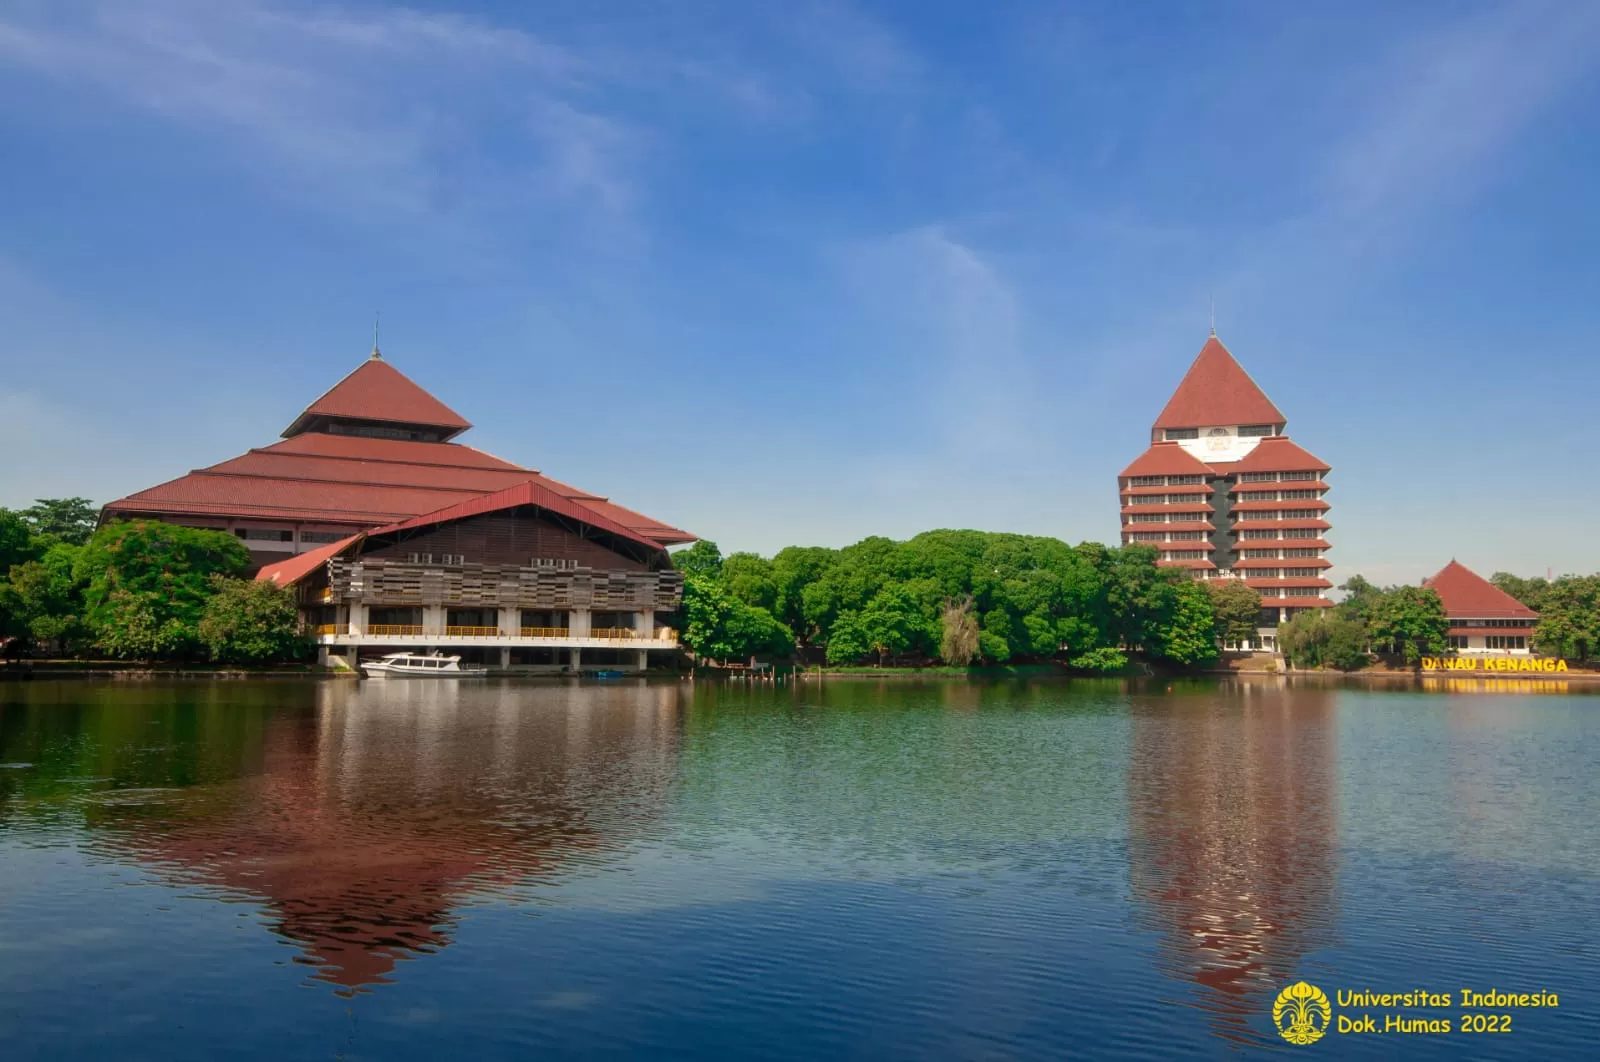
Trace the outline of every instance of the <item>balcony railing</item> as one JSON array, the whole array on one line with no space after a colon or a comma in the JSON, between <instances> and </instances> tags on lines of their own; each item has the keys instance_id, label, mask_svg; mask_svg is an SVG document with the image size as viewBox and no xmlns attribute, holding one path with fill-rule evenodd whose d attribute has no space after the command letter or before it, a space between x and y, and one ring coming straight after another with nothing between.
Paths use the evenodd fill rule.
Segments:
<instances>
[{"instance_id":1,"label":"balcony railing","mask_svg":"<svg viewBox=\"0 0 1600 1062\"><path fill-rule=\"evenodd\" d=\"M425 633L424 627L420 625L397 625L375 624L366 627L364 634L383 637L402 636L419 636Z\"/></svg>"},{"instance_id":2,"label":"balcony railing","mask_svg":"<svg viewBox=\"0 0 1600 1062\"><path fill-rule=\"evenodd\" d=\"M571 636L569 628L537 627L520 627L520 637L527 638L566 638Z\"/></svg>"},{"instance_id":3,"label":"balcony railing","mask_svg":"<svg viewBox=\"0 0 1600 1062\"><path fill-rule=\"evenodd\" d=\"M501 633L498 627L478 626L446 626L443 633L448 637L500 637Z\"/></svg>"}]
</instances>

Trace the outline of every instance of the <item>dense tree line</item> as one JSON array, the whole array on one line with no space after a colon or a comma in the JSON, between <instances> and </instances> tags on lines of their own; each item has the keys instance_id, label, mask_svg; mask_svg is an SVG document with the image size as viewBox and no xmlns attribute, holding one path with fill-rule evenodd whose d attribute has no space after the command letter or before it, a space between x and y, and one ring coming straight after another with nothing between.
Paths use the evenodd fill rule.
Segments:
<instances>
[{"instance_id":1,"label":"dense tree line","mask_svg":"<svg viewBox=\"0 0 1600 1062\"><path fill-rule=\"evenodd\" d=\"M1600 660L1600 574L1587 576L1567 575L1551 580L1541 578L1525 579L1500 571L1490 578L1493 584L1540 614L1533 635L1534 648L1541 653L1586 662Z\"/></svg>"},{"instance_id":2,"label":"dense tree line","mask_svg":"<svg viewBox=\"0 0 1600 1062\"><path fill-rule=\"evenodd\" d=\"M1448 655L1448 619L1438 594L1430 589L1404 585L1379 588L1358 573L1339 587L1345 598L1334 608L1303 612L1279 628L1279 647L1291 665L1305 668L1328 667L1351 671L1367 665L1375 654L1409 666L1416 666L1423 656Z\"/></svg>"},{"instance_id":3,"label":"dense tree line","mask_svg":"<svg viewBox=\"0 0 1600 1062\"><path fill-rule=\"evenodd\" d=\"M210 660L236 664L255 664L304 659L310 644L299 632L297 608L287 589L242 578L251 566L248 550L233 534L144 521L112 523L97 529L95 511L88 499L46 499L23 511L0 510L0 633L39 652L150 661Z\"/></svg>"},{"instance_id":4,"label":"dense tree line","mask_svg":"<svg viewBox=\"0 0 1600 1062\"><path fill-rule=\"evenodd\" d=\"M1082 671L1108 672L1124 668L1132 651L1154 662L1189 668L1215 660L1219 636L1244 625L1253 633L1260 600L1242 584L1224 600L1180 572L1157 567L1155 550L1140 545L1112 549L1093 542L1074 546L1048 537L939 529L901 542L875 536L841 549L789 546L768 559L749 552L722 556L715 543L703 541L672 556L686 577L682 641L701 659L738 660L751 656L779 657L807 649L835 665L943 662L950 665L1058 660Z\"/></svg>"}]
</instances>

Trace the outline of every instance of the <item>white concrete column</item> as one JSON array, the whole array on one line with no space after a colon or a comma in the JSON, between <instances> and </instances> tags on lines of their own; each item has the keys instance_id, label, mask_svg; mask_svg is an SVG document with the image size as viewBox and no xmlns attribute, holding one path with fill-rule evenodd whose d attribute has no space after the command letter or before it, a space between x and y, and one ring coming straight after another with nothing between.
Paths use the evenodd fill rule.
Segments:
<instances>
[{"instance_id":1,"label":"white concrete column","mask_svg":"<svg viewBox=\"0 0 1600 1062\"><path fill-rule=\"evenodd\" d=\"M446 611L444 605L424 605L422 611L422 623L425 633L443 633L446 617Z\"/></svg>"},{"instance_id":2,"label":"white concrete column","mask_svg":"<svg viewBox=\"0 0 1600 1062\"><path fill-rule=\"evenodd\" d=\"M507 671L511 665L511 649L508 647L502 647L500 650L500 668Z\"/></svg>"},{"instance_id":3,"label":"white concrete column","mask_svg":"<svg viewBox=\"0 0 1600 1062\"><path fill-rule=\"evenodd\" d=\"M521 621L521 608L509 607L501 607L498 611L498 627L502 635L514 637L520 635Z\"/></svg>"},{"instance_id":4,"label":"white concrete column","mask_svg":"<svg viewBox=\"0 0 1600 1062\"><path fill-rule=\"evenodd\" d=\"M642 671L647 670L648 664L648 651L640 649L636 653L636 658L637 670Z\"/></svg>"},{"instance_id":5,"label":"white concrete column","mask_svg":"<svg viewBox=\"0 0 1600 1062\"><path fill-rule=\"evenodd\" d=\"M574 608L569 611L569 637L588 637L591 631L591 610L584 608Z\"/></svg>"},{"instance_id":6,"label":"white concrete column","mask_svg":"<svg viewBox=\"0 0 1600 1062\"><path fill-rule=\"evenodd\" d=\"M576 672L581 665L581 651L577 648L573 648L569 650L569 666L572 671Z\"/></svg>"},{"instance_id":7,"label":"white concrete column","mask_svg":"<svg viewBox=\"0 0 1600 1062\"><path fill-rule=\"evenodd\" d=\"M365 634L368 625L367 621L368 611L367 607L364 603L354 602L349 606L348 619L350 634L361 635Z\"/></svg>"},{"instance_id":8,"label":"white concrete column","mask_svg":"<svg viewBox=\"0 0 1600 1062\"><path fill-rule=\"evenodd\" d=\"M635 626L641 638L649 639L653 637L654 625L654 609L645 609L636 613Z\"/></svg>"}]
</instances>

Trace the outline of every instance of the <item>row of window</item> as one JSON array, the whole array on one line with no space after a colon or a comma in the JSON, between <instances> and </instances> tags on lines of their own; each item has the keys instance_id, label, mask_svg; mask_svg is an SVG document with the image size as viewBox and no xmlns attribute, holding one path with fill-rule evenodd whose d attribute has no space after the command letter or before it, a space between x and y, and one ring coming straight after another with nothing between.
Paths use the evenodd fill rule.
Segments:
<instances>
[{"instance_id":1,"label":"row of window","mask_svg":"<svg viewBox=\"0 0 1600 1062\"><path fill-rule=\"evenodd\" d=\"M1131 538L1137 542L1190 541L1202 541L1207 537L1205 531L1183 531L1175 532L1134 533Z\"/></svg>"},{"instance_id":2,"label":"row of window","mask_svg":"<svg viewBox=\"0 0 1600 1062\"><path fill-rule=\"evenodd\" d=\"M1461 619L1451 618L1450 622L1452 626L1466 628L1522 628L1530 625L1529 620L1513 619Z\"/></svg>"},{"instance_id":3,"label":"row of window","mask_svg":"<svg viewBox=\"0 0 1600 1062\"><path fill-rule=\"evenodd\" d=\"M1490 635L1486 637L1487 647L1491 649L1512 649L1521 650L1527 648L1525 636Z\"/></svg>"},{"instance_id":4,"label":"row of window","mask_svg":"<svg viewBox=\"0 0 1600 1062\"><path fill-rule=\"evenodd\" d=\"M1320 548L1302 548L1270 549L1246 549L1242 551L1242 556L1247 559L1271 559L1312 558L1319 557L1322 552Z\"/></svg>"},{"instance_id":5,"label":"row of window","mask_svg":"<svg viewBox=\"0 0 1600 1062\"><path fill-rule=\"evenodd\" d=\"M1130 486L1137 487L1162 486L1199 485L1204 483L1206 478L1202 475L1146 476L1130 477Z\"/></svg>"},{"instance_id":6,"label":"row of window","mask_svg":"<svg viewBox=\"0 0 1600 1062\"><path fill-rule=\"evenodd\" d=\"M1252 438L1266 437L1274 434L1274 426L1269 424L1241 425L1238 430L1239 437ZM1199 438L1199 428L1194 428L1165 429L1164 438L1168 441L1176 441L1195 440Z\"/></svg>"},{"instance_id":7,"label":"row of window","mask_svg":"<svg viewBox=\"0 0 1600 1062\"><path fill-rule=\"evenodd\" d=\"M294 531L285 529L236 528L233 533L239 538L250 541L293 542L295 537ZM300 531L300 543L309 544L313 543L322 544L340 541L350 535L346 532L312 531Z\"/></svg>"},{"instance_id":8,"label":"row of window","mask_svg":"<svg viewBox=\"0 0 1600 1062\"><path fill-rule=\"evenodd\" d=\"M1238 521L1262 522L1266 521L1308 519L1319 519L1323 516L1321 510L1268 510L1264 511L1249 511L1235 514Z\"/></svg>"},{"instance_id":9,"label":"row of window","mask_svg":"<svg viewBox=\"0 0 1600 1062\"><path fill-rule=\"evenodd\" d=\"M1248 472L1239 474L1238 478L1240 483L1254 483L1316 481L1319 477L1319 473L1315 471L1297 471L1293 472Z\"/></svg>"},{"instance_id":10,"label":"row of window","mask_svg":"<svg viewBox=\"0 0 1600 1062\"><path fill-rule=\"evenodd\" d=\"M1292 568L1268 569L1248 569L1244 577L1254 579L1262 579L1315 578L1321 575L1321 570L1316 568Z\"/></svg>"},{"instance_id":11,"label":"row of window","mask_svg":"<svg viewBox=\"0 0 1600 1062\"><path fill-rule=\"evenodd\" d=\"M1205 559L1207 555L1206 551L1200 550L1187 550L1183 551L1171 551L1163 552L1162 558L1166 560L1198 560Z\"/></svg>"},{"instance_id":12,"label":"row of window","mask_svg":"<svg viewBox=\"0 0 1600 1062\"><path fill-rule=\"evenodd\" d=\"M1186 510L1175 512L1145 513L1135 513L1129 514L1129 522L1135 524L1168 523L1168 522L1189 523L1201 521L1209 518L1209 510L1197 510L1191 511Z\"/></svg>"},{"instance_id":13,"label":"row of window","mask_svg":"<svg viewBox=\"0 0 1600 1062\"><path fill-rule=\"evenodd\" d=\"M1304 528L1298 529L1244 529L1239 532L1241 538L1245 540L1315 539L1319 537L1321 533L1318 529Z\"/></svg>"},{"instance_id":14,"label":"row of window","mask_svg":"<svg viewBox=\"0 0 1600 1062\"><path fill-rule=\"evenodd\" d=\"M1132 496L1129 500L1129 504L1135 506L1142 506L1172 504L1182 504L1205 505L1205 495L1199 494L1181 494L1179 495L1140 495Z\"/></svg>"},{"instance_id":15,"label":"row of window","mask_svg":"<svg viewBox=\"0 0 1600 1062\"><path fill-rule=\"evenodd\" d=\"M1314 499L1322 496L1322 491L1241 491L1238 495L1238 501L1247 502L1286 502L1303 497Z\"/></svg>"}]
</instances>

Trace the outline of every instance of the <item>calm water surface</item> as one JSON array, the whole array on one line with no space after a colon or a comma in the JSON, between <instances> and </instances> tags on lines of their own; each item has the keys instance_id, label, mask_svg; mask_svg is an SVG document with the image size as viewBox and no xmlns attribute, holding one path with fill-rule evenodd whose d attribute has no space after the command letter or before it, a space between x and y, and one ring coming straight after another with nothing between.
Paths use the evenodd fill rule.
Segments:
<instances>
[{"instance_id":1,"label":"calm water surface","mask_svg":"<svg viewBox=\"0 0 1600 1062\"><path fill-rule=\"evenodd\" d=\"M343 1059L632 1056L750 1058L1348 1057L1592 1058L1600 1054L1600 696L1223 684L837 682L780 689L656 683L553 684L396 681L0 684L0 1044L4 1058ZM1307 1048L1278 1040L1270 1012L1279 988L1303 978L1326 989L1556 991L1558 1009L1516 1011L1509 1036L1328 1036Z\"/></svg>"}]
</instances>

